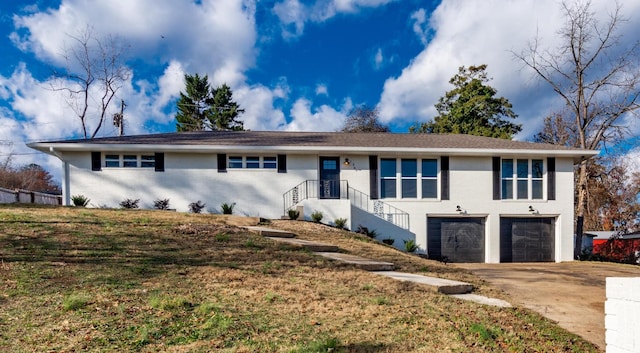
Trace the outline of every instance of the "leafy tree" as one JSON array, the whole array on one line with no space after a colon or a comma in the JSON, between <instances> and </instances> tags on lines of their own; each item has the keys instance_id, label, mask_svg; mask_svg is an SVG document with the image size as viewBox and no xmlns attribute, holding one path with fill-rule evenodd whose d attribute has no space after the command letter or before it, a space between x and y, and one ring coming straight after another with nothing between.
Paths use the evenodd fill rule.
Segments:
<instances>
[{"instance_id":1,"label":"leafy tree","mask_svg":"<svg viewBox=\"0 0 640 353\"><path fill-rule=\"evenodd\" d=\"M8 160L0 165L0 187L8 189L19 189L42 192L59 194L61 190L60 186L54 181L51 174L38 164L30 164L22 166L18 168L13 168L9 160Z\"/></svg>"},{"instance_id":2,"label":"leafy tree","mask_svg":"<svg viewBox=\"0 0 640 353\"><path fill-rule=\"evenodd\" d=\"M619 140L625 136L628 131L623 120L629 114L640 107L640 72L637 68L637 64L640 60L640 43L636 41L633 45L629 46L621 42L620 27L624 19L620 13L620 4L616 2L614 10L605 23L600 23L596 18L589 1L568 0L561 3L566 21L564 26L559 32L563 44L553 49L541 47L539 38L535 38L528 50L514 55L530 68L558 94L572 114L572 126L576 133L578 147L593 150L601 148L606 142ZM577 188L576 232L574 252L575 258L579 256L583 233L584 219L588 206L588 196L589 162L585 160L580 163L577 173Z\"/></svg>"},{"instance_id":3,"label":"leafy tree","mask_svg":"<svg viewBox=\"0 0 640 353\"><path fill-rule=\"evenodd\" d=\"M356 108L351 111L340 131L349 133L360 132L390 132L390 128L379 121L379 112L377 109L373 109L365 105Z\"/></svg>"},{"instance_id":4,"label":"leafy tree","mask_svg":"<svg viewBox=\"0 0 640 353\"><path fill-rule=\"evenodd\" d=\"M480 66L460 67L458 73L448 82L456 87L444 95L435 106L439 114L433 120L410 127L410 131L419 133L466 134L510 139L521 130L521 126L508 120L517 118L508 99L503 97L496 97L497 90L485 83L491 81L487 76L485 64Z\"/></svg>"},{"instance_id":5,"label":"leafy tree","mask_svg":"<svg viewBox=\"0 0 640 353\"><path fill-rule=\"evenodd\" d=\"M65 72L54 72L54 76L59 79L52 85L52 90L65 92L65 99L80 121L84 138L94 138L98 133L108 115L111 103L119 90L131 76L131 71L124 65L124 58L126 47L122 41L112 36L101 38L95 36L90 28L87 28L76 36L68 35L72 42L71 46L63 49L63 57L66 63Z\"/></svg>"},{"instance_id":6,"label":"leafy tree","mask_svg":"<svg viewBox=\"0 0 640 353\"><path fill-rule=\"evenodd\" d=\"M225 84L219 87L211 89L207 75L203 76L185 74L185 93L181 92L180 97L177 103L176 125L177 131L229 130L243 130L243 123L238 120L238 115L244 112L232 98L232 92L229 86Z\"/></svg>"}]
</instances>

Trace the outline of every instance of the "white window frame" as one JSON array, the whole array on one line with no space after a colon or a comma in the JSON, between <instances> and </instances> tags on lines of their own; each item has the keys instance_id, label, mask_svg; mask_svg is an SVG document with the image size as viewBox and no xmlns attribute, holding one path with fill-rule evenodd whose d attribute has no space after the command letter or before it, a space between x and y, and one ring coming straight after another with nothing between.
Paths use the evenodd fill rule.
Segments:
<instances>
[{"instance_id":1,"label":"white window frame","mask_svg":"<svg viewBox=\"0 0 640 353\"><path fill-rule=\"evenodd\" d=\"M378 178L378 188L380 199L395 200L405 200L409 201L416 200L424 200L435 201L439 200L441 190L440 189L440 180L441 176L440 165L441 161L439 156L431 157L427 156L413 157L383 157L379 158L380 174ZM395 177L382 177L382 160L395 160L396 164L396 172ZM436 180L436 197L423 197L422 180ZM403 197L402 180L415 180L416 184L416 197ZM416 161L416 176L407 177L402 175L402 160L412 160ZM391 180L395 179L396 194L395 197L387 197L383 196L382 180ZM436 176L423 176L422 165L423 160L436 160Z\"/></svg>"},{"instance_id":2,"label":"white window frame","mask_svg":"<svg viewBox=\"0 0 640 353\"><path fill-rule=\"evenodd\" d=\"M546 164L544 159L540 158L521 158L516 157L512 158L505 158L501 159L500 170L501 181L500 183L501 199L507 201L511 200L518 201L544 201L546 193ZM527 162L527 173L526 177L522 177L518 176L518 162L525 161ZM542 166L541 177L533 177L533 161L540 161ZM505 198L503 186L504 181L511 181L511 191L512 197L508 198ZM527 182L527 193L526 197L520 197L519 192L518 182ZM504 161L511 161L512 169L512 174L507 176L503 175ZM534 198L534 181L539 181L541 185L540 188L540 198Z\"/></svg>"}]
</instances>

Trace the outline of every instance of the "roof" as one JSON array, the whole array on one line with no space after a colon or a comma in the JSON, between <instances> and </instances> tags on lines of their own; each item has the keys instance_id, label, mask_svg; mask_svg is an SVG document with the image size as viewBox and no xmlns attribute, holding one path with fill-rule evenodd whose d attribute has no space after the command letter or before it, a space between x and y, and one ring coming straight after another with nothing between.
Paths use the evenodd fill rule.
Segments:
<instances>
[{"instance_id":1,"label":"roof","mask_svg":"<svg viewBox=\"0 0 640 353\"><path fill-rule=\"evenodd\" d=\"M429 152L457 151L462 154L481 154L507 152L552 154L587 158L598 153L596 151L576 149L555 145L501 139L469 135L370 133L264 131L199 131L113 137L37 142L28 144L29 147L52 154L52 148L59 151L72 150L80 151L98 150L137 149L143 150L152 149L160 151L186 151L197 152L226 149L237 150L244 149L253 150L260 149L274 150L319 151L380 152L384 151Z\"/></svg>"}]
</instances>

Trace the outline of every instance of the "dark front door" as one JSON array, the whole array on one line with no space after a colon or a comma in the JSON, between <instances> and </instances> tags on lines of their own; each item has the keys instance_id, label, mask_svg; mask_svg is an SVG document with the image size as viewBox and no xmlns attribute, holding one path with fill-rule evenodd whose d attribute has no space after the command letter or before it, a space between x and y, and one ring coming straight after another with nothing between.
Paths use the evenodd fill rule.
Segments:
<instances>
[{"instance_id":1,"label":"dark front door","mask_svg":"<svg viewBox=\"0 0 640 353\"><path fill-rule=\"evenodd\" d=\"M501 262L550 262L554 261L554 249L555 219L543 217L537 218L501 218L500 223Z\"/></svg>"},{"instance_id":2,"label":"dark front door","mask_svg":"<svg viewBox=\"0 0 640 353\"><path fill-rule=\"evenodd\" d=\"M320 162L319 198L324 199L335 199L340 198L340 180L339 157L320 157L319 164Z\"/></svg>"},{"instance_id":3,"label":"dark front door","mask_svg":"<svg viewBox=\"0 0 640 353\"><path fill-rule=\"evenodd\" d=\"M484 262L485 225L484 218L435 218L429 217L427 220L428 252L429 256L435 258L442 258L446 257L450 262L473 262L480 263Z\"/></svg>"}]
</instances>

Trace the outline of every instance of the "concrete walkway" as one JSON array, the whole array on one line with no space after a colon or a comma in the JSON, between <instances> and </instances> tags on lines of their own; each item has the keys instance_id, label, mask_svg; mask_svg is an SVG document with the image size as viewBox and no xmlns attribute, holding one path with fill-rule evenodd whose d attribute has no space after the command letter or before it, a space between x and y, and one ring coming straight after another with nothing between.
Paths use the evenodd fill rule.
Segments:
<instances>
[{"instance_id":1,"label":"concrete walkway","mask_svg":"<svg viewBox=\"0 0 640 353\"><path fill-rule=\"evenodd\" d=\"M486 305L501 307L511 307L511 304L500 299L490 298L470 293L473 289L472 285L468 283L407 273L398 272L392 271L396 268L393 263L378 261L354 255L339 252L339 247L334 245L312 241L297 239L295 234L290 232L263 227L255 226L247 226L246 229L275 241L286 243L304 248L320 256L336 261L353 265L358 268L400 281L408 281L427 286L441 293L449 295L458 299L471 301Z\"/></svg>"}]
</instances>

